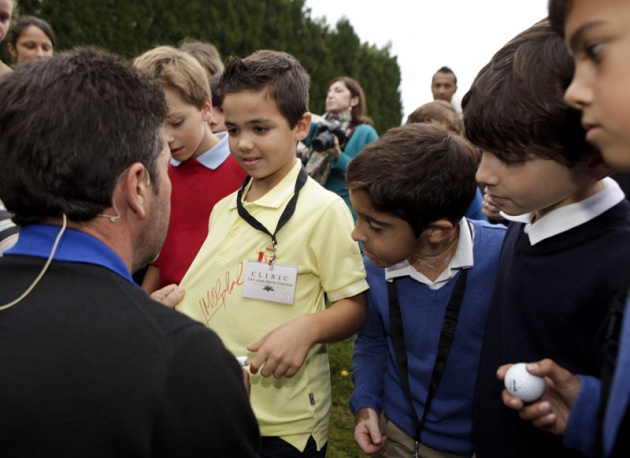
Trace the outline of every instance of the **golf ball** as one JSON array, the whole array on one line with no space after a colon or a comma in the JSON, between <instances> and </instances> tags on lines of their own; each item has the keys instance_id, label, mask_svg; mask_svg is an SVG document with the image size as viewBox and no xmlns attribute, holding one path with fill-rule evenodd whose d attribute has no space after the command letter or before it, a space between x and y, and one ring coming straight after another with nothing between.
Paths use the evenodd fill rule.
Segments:
<instances>
[{"instance_id":1,"label":"golf ball","mask_svg":"<svg viewBox=\"0 0 630 458\"><path fill-rule=\"evenodd\" d=\"M513 396L525 402L532 402L538 399L543 395L545 388L545 383L543 378L529 373L526 369L526 363L517 363L510 367L506 373L504 383L507 391Z\"/></svg>"}]
</instances>

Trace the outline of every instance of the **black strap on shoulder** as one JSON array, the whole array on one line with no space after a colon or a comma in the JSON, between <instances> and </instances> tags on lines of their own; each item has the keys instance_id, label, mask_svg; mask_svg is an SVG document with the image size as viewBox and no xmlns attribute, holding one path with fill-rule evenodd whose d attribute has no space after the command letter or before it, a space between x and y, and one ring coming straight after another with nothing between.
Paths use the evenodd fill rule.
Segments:
<instances>
[{"instance_id":1,"label":"black strap on shoulder","mask_svg":"<svg viewBox=\"0 0 630 458\"><path fill-rule=\"evenodd\" d=\"M254 228L271 236L273 245L276 246L277 242L276 236L278 232L289 220L294 213L301 188L303 187L307 180L308 176L304 168L302 167L297 178L295 185L294 194L281 215L273 234L261 223L250 214L244 207L242 203L242 195L252 177L248 176L237 194L237 210L239 215L249 224Z\"/></svg>"},{"instance_id":2,"label":"black strap on shoulder","mask_svg":"<svg viewBox=\"0 0 630 458\"><path fill-rule=\"evenodd\" d=\"M437 354L432 373L431 380L424 406L422 417L418 419L410 389L408 369L408 361L405 343L402 317L397 292L396 279L388 283L388 295L391 329L397 360L401 374L401 380L406 393L416 428L416 445L420 442L421 430L445 369L447 361L454 338L460 309L465 291L468 269L462 269L452 292L446 310L440 335Z\"/></svg>"}]
</instances>

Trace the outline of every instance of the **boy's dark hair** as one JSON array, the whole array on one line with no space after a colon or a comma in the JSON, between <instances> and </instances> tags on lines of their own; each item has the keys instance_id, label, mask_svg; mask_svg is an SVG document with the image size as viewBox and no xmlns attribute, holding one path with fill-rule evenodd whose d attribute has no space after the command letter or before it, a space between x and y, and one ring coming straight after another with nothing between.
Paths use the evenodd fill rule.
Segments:
<instances>
[{"instance_id":1,"label":"boy's dark hair","mask_svg":"<svg viewBox=\"0 0 630 458\"><path fill-rule=\"evenodd\" d=\"M217 73L210 77L209 81L211 92L211 98L213 107L221 108L223 104L222 98L220 94L218 89L219 83L222 73Z\"/></svg>"},{"instance_id":2,"label":"boy's dark hair","mask_svg":"<svg viewBox=\"0 0 630 458\"><path fill-rule=\"evenodd\" d=\"M561 36L564 36L565 24L567 16L573 6L573 0L549 0L548 5L548 16L552 29Z\"/></svg>"},{"instance_id":3,"label":"boy's dark hair","mask_svg":"<svg viewBox=\"0 0 630 458\"><path fill-rule=\"evenodd\" d=\"M495 154L499 159L507 163L521 163L535 156L556 161L571 167L595 152L594 148L586 142L584 132L580 125L581 113L572 108L564 101L563 96L573 77L574 63L562 38L553 32L547 20L542 20L515 37L496 53L488 64L482 68L462 101L465 133L472 143Z\"/></svg>"},{"instance_id":4,"label":"boy's dark hair","mask_svg":"<svg viewBox=\"0 0 630 458\"><path fill-rule=\"evenodd\" d=\"M443 100L434 100L434 101L423 104L411 113L408 117L406 124L415 123L430 123L434 122L443 123L446 125L448 130L461 135L463 132L463 124L461 119L452 104Z\"/></svg>"},{"instance_id":5,"label":"boy's dark hair","mask_svg":"<svg viewBox=\"0 0 630 458\"><path fill-rule=\"evenodd\" d=\"M454 72L450 67L446 66L442 66L441 68L437 70L435 74L433 75L432 80L434 79L435 75L437 75L439 73L447 73L452 74L454 79L454 83L457 84L457 78Z\"/></svg>"},{"instance_id":6,"label":"boy's dark hair","mask_svg":"<svg viewBox=\"0 0 630 458\"><path fill-rule=\"evenodd\" d=\"M269 50L260 50L243 59L231 56L219 82L219 94L224 100L227 95L247 91L264 92L276 102L281 113L287 120L291 128L295 127L304 114L308 112L309 94L309 76L299 62L292 56L285 52Z\"/></svg>"},{"instance_id":7,"label":"boy's dark hair","mask_svg":"<svg viewBox=\"0 0 630 458\"><path fill-rule=\"evenodd\" d=\"M367 145L348 165L346 175L347 188L352 191L360 190L367 193L371 203L377 211L393 215L409 223L417 237L431 222L444 218L454 224L458 223L465 214L475 195L477 161L473 150L466 140L435 125L418 123L391 129L376 141Z\"/></svg>"},{"instance_id":8,"label":"boy's dark hair","mask_svg":"<svg viewBox=\"0 0 630 458\"><path fill-rule=\"evenodd\" d=\"M20 16L15 22L7 37L7 42L11 44L15 48L18 40L26 28L30 26L34 26L38 28L46 35L53 45L53 48L56 47L56 36L51 26L43 19L33 16Z\"/></svg>"},{"instance_id":9,"label":"boy's dark hair","mask_svg":"<svg viewBox=\"0 0 630 458\"><path fill-rule=\"evenodd\" d=\"M86 48L56 55L49 59L27 62L0 79L0 164L0 197L7 209L15 214L14 221L19 225L41 222L48 218L60 218L64 212L70 220L78 222L90 220L112 204L113 191L122 173L133 163L142 162L157 187L157 161L163 145L161 127L168 112L162 89L122 58L99 50Z\"/></svg>"}]
</instances>

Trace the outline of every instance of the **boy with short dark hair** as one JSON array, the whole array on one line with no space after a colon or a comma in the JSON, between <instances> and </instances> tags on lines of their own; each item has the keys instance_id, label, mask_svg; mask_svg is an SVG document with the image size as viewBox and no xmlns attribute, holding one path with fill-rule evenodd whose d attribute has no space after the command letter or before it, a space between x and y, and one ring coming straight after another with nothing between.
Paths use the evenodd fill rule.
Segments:
<instances>
[{"instance_id":1,"label":"boy with short dark hair","mask_svg":"<svg viewBox=\"0 0 630 458\"><path fill-rule=\"evenodd\" d=\"M230 154L226 134L213 134L208 123L213 110L208 78L199 62L185 52L169 46L160 46L146 52L133 61L136 67L156 80L165 93L170 112L164 127L172 158L169 167L169 176L173 187L171 199L172 207L168 233L159 257L148 269L142 285L149 293L168 285L179 284L203 243L208 232L208 220L213 207L221 199L237 189L242 183L246 174Z\"/></svg>"},{"instance_id":2,"label":"boy with short dark hair","mask_svg":"<svg viewBox=\"0 0 630 458\"><path fill-rule=\"evenodd\" d=\"M297 60L283 52L261 50L244 59L231 58L223 73L220 85L231 153L249 175L242 188L217 204L212 212L208 237L182 282L187 294L178 309L214 329L234 354L251 358L251 401L261 429L263 457L321 457L325 455L331 392L328 359L325 344L348 338L364 324L366 312L364 291L368 288L358 245L351 239L352 217L344 201L309 178L296 157L296 144L308 135L310 124L308 105L309 77Z\"/></svg>"},{"instance_id":3,"label":"boy with short dark hair","mask_svg":"<svg viewBox=\"0 0 630 458\"><path fill-rule=\"evenodd\" d=\"M460 116L451 104L442 100L435 100L422 105L412 112L407 119L406 124L415 123L428 123L435 124L458 135L463 135L463 123ZM474 197L465 215L468 219L487 220L487 218L483 213L483 197L480 190L477 189Z\"/></svg>"},{"instance_id":4,"label":"boy with short dark hair","mask_svg":"<svg viewBox=\"0 0 630 458\"><path fill-rule=\"evenodd\" d=\"M602 358L601 376L574 375L548 359L528 365L528 371L545 378L548 387L540 401L527 405L504 393L504 403L519 412L522 419L532 421L535 426L555 434L564 434L564 443L581 451L589 456L614 457L630 457L630 327L628 293L628 274L612 304L610 320L607 328L605 353ZM582 112L582 124L587 129L586 138L600 149L607 164L625 171L630 170L630 128L628 123L627 108L630 95L628 54L630 50L630 4L624 1L606 0L595 2L579 0L550 0L549 15L552 26L566 41L575 60L576 70L571 84L565 93L565 100ZM501 377L507 369L505 365L500 370Z\"/></svg>"},{"instance_id":5,"label":"boy with short dark hair","mask_svg":"<svg viewBox=\"0 0 630 458\"><path fill-rule=\"evenodd\" d=\"M411 124L389 131L378 140L370 144L348 164L347 177L350 199L358 217L353 236L363 246L368 282L368 320L356 338L353 358L355 390L349 403L356 418L355 439L363 452L375 456L385 451L389 457L428 456L451 457L472 455L472 400L487 311L491 300L505 227L466 219L464 215L476 190L475 174L477 161L472 147L462 138L431 124Z\"/></svg>"},{"instance_id":6,"label":"boy with short dark hair","mask_svg":"<svg viewBox=\"0 0 630 458\"><path fill-rule=\"evenodd\" d=\"M484 151L476 179L486 185L491 199L511 221L503 247L494 299L489 313L476 390L474 416L475 446L477 457L568 457L581 455L564 447L561 437L549 435L522 421L502 404L503 381L497 379L497 368L507 363L536 361L549 356L571 370L593 375L599 374L599 356L609 304L618 286L618 278L630 254L630 206L616 183L606 176L611 170L593 147L586 142L579 121L580 113L564 102L563 93L571 81L574 65L563 41L544 20L527 29L505 45L480 72L463 101L465 130L471 141Z\"/></svg>"}]
</instances>

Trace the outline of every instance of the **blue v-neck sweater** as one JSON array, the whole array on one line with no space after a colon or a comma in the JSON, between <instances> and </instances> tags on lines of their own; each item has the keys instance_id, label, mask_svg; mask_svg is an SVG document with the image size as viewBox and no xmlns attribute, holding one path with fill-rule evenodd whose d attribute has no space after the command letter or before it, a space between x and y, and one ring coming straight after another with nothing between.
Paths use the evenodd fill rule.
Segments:
<instances>
[{"instance_id":1,"label":"blue v-neck sweater","mask_svg":"<svg viewBox=\"0 0 630 458\"><path fill-rule=\"evenodd\" d=\"M451 350L441 382L434 398L422 432L422 443L441 451L468 456L472 455L472 402L477 368L487 314L494 287L499 255L505 229L502 225L493 225L479 221L471 221L475 229L474 249L474 266L469 270L465 292ZM355 390L349 403L354 414L362 407L369 407L379 412L384 411L389 419L410 436L415 437L415 425L401 380L391 333L387 288L384 269L376 268L367 258L365 262L369 286L368 297L369 306L367 323L356 339L353 357ZM416 412L421 418L434 364L445 311L459 273L445 285L436 291L410 277L397 278L398 296L404 325L405 341L408 358L410 385Z\"/></svg>"}]
</instances>

